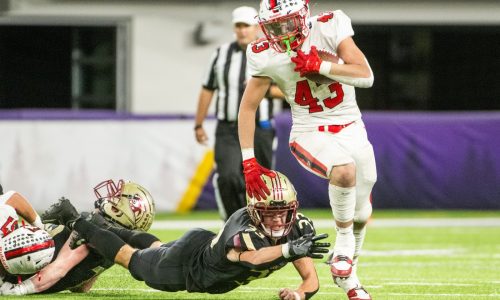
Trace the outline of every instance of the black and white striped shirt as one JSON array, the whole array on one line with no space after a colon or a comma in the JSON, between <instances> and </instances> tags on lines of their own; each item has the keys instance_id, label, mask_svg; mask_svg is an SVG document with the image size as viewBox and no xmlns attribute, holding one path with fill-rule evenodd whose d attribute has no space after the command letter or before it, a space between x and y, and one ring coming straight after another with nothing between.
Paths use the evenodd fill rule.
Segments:
<instances>
[{"instance_id":1,"label":"black and white striped shirt","mask_svg":"<svg viewBox=\"0 0 500 300\"><path fill-rule=\"evenodd\" d=\"M217 90L216 111L216 116L219 121L233 122L237 120L240 104L247 81L250 77L246 67L246 52L235 42L222 44L214 53L211 58L208 71L203 80L203 87L212 91ZM273 108L271 99L264 98L261 103L257 112L257 122L271 121Z\"/></svg>"}]
</instances>

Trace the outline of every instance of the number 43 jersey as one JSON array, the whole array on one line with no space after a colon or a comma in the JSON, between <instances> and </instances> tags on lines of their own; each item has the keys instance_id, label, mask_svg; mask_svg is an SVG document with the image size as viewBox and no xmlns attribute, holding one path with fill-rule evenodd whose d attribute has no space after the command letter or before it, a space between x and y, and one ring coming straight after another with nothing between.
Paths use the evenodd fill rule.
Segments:
<instances>
[{"instance_id":1,"label":"number 43 jersey","mask_svg":"<svg viewBox=\"0 0 500 300\"><path fill-rule=\"evenodd\" d=\"M354 87L336 82L329 84L319 84L300 76L298 72L294 71L295 65L290 58L296 56L296 52L292 51L290 56L286 53L280 53L274 50L264 38L251 44L247 49L248 68L250 75L258 77L263 76L269 77L280 87L292 109L293 125L294 129L316 128L321 125L337 125L346 124L359 119L361 115L356 102ZM349 17L340 10L326 12L308 19L306 25L310 27L310 34L301 46L302 51L309 53L311 46L315 46L319 50L323 50L336 54L338 45L346 38L354 35Z\"/></svg>"}]
</instances>

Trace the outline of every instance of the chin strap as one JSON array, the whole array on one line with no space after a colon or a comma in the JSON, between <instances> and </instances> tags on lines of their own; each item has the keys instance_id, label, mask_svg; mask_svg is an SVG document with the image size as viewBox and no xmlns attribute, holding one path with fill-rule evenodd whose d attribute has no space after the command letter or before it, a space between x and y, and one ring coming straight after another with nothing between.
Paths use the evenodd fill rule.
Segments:
<instances>
[{"instance_id":1,"label":"chin strap","mask_svg":"<svg viewBox=\"0 0 500 300\"><path fill-rule=\"evenodd\" d=\"M287 39L283 39L282 41L286 46L286 53L289 55L287 56L291 56L291 52L292 50L290 45L295 39L294 35L293 37L292 35L291 37Z\"/></svg>"},{"instance_id":2,"label":"chin strap","mask_svg":"<svg viewBox=\"0 0 500 300\"><path fill-rule=\"evenodd\" d=\"M286 46L287 50L286 48L286 51L289 57L290 55L291 57L291 53L290 40L288 39L284 40L283 41L283 42Z\"/></svg>"}]
</instances>

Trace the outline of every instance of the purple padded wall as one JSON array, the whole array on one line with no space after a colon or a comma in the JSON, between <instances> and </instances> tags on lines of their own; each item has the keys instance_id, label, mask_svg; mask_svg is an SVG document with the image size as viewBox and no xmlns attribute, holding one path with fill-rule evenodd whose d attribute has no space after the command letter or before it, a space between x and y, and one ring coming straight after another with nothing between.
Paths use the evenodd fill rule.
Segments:
<instances>
[{"instance_id":1,"label":"purple padded wall","mask_svg":"<svg viewBox=\"0 0 500 300\"><path fill-rule=\"evenodd\" d=\"M379 208L409 208L478 209L500 209L500 112L437 113L423 112L416 113L402 112L366 112L363 118L376 155L378 179L373 192L373 206ZM302 207L329 207L326 181L304 170L296 161L288 149L288 139L292 119L287 112L276 117L277 130L279 144L276 155L276 169L287 175L297 188Z\"/></svg>"}]
</instances>

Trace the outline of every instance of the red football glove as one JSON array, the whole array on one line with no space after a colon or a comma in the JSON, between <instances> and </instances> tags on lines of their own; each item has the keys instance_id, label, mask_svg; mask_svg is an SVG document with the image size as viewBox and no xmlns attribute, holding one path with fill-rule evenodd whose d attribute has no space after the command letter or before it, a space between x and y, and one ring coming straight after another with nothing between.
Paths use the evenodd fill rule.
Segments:
<instances>
[{"instance_id":1,"label":"red football glove","mask_svg":"<svg viewBox=\"0 0 500 300\"><path fill-rule=\"evenodd\" d=\"M267 198L266 194L270 196L270 191L262 179L260 175L266 175L273 178L276 176L275 173L268 169L263 167L257 162L256 158L251 158L243 161L243 172L245 177L246 187L247 194L251 197L255 197L259 201Z\"/></svg>"},{"instance_id":2,"label":"red football glove","mask_svg":"<svg viewBox=\"0 0 500 300\"><path fill-rule=\"evenodd\" d=\"M307 74L315 73L319 73L320 67L322 61L318 54L315 46L312 46L309 54L305 54L300 48L297 52L297 56L290 59L296 64L294 71L299 72L301 77L303 77Z\"/></svg>"}]
</instances>

